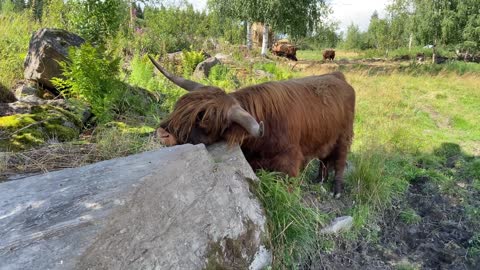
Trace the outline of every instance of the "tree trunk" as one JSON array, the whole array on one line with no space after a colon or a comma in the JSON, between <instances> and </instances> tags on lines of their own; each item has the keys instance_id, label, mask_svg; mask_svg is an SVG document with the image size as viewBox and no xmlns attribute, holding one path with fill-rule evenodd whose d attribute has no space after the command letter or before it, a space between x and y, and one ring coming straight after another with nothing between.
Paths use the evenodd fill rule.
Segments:
<instances>
[{"instance_id":1,"label":"tree trunk","mask_svg":"<svg viewBox=\"0 0 480 270\"><path fill-rule=\"evenodd\" d=\"M268 25L266 22L264 25L262 41L262 48L261 55L265 57L267 53L268 45L268 36L269 32L268 29Z\"/></svg>"},{"instance_id":2,"label":"tree trunk","mask_svg":"<svg viewBox=\"0 0 480 270\"><path fill-rule=\"evenodd\" d=\"M250 50L252 49L252 37L251 24L248 20L246 23L247 30L246 35L247 35L246 40L247 49Z\"/></svg>"},{"instance_id":3,"label":"tree trunk","mask_svg":"<svg viewBox=\"0 0 480 270\"><path fill-rule=\"evenodd\" d=\"M411 33L409 39L409 43L408 48L409 46L409 51L411 51L411 49L413 38L413 33Z\"/></svg>"},{"instance_id":4,"label":"tree trunk","mask_svg":"<svg viewBox=\"0 0 480 270\"><path fill-rule=\"evenodd\" d=\"M130 7L129 11L130 15L130 19L129 26L132 31L133 33L135 29L135 18L136 12L135 7L132 1L128 1Z\"/></svg>"}]
</instances>

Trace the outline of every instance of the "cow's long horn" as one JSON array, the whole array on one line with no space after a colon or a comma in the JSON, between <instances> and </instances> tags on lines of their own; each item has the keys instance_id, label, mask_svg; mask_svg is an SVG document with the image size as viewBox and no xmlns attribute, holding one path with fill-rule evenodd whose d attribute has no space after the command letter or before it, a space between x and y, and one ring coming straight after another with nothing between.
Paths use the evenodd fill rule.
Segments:
<instances>
[{"instance_id":1,"label":"cow's long horn","mask_svg":"<svg viewBox=\"0 0 480 270\"><path fill-rule=\"evenodd\" d=\"M258 123L250 113L249 113L241 107L237 105L232 107L229 112L229 117L231 121L236 123L240 125L246 130L248 131L248 133L255 137L262 137L264 134L264 123L262 122Z\"/></svg>"},{"instance_id":2,"label":"cow's long horn","mask_svg":"<svg viewBox=\"0 0 480 270\"><path fill-rule=\"evenodd\" d=\"M151 61L160 72L168 79L175 84L184 89L188 91L193 91L201 87L205 86L201 84L181 77L173 75L166 71L154 58L149 55L148 56Z\"/></svg>"}]
</instances>

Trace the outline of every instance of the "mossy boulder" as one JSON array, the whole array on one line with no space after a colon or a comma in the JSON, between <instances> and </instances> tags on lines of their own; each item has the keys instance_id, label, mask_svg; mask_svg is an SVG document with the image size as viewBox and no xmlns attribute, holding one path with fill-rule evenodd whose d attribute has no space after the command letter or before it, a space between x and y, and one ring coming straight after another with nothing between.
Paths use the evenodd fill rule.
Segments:
<instances>
[{"instance_id":1,"label":"mossy boulder","mask_svg":"<svg viewBox=\"0 0 480 270\"><path fill-rule=\"evenodd\" d=\"M84 124L85 116L85 106L69 103L64 105L64 107L49 105L41 105L33 106L30 113L12 115L0 117L0 151L14 151L23 150L49 142L63 142L73 140L77 138Z\"/></svg>"}]
</instances>

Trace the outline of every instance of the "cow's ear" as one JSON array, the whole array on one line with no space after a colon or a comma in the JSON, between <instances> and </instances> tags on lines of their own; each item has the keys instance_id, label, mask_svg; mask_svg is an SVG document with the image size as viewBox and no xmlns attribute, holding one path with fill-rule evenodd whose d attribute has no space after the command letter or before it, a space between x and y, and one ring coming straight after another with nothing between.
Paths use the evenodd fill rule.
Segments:
<instances>
[{"instance_id":1,"label":"cow's ear","mask_svg":"<svg viewBox=\"0 0 480 270\"><path fill-rule=\"evenodd\" d=\"M258 123L256 119L249 113L241 107L238 105L234 105L229 111L229 112L228 116L230 121L238 124L244 128L249 134L255 137L262 137L264 134L264 126L263 122Z\"/></svg>"}]
</instances>

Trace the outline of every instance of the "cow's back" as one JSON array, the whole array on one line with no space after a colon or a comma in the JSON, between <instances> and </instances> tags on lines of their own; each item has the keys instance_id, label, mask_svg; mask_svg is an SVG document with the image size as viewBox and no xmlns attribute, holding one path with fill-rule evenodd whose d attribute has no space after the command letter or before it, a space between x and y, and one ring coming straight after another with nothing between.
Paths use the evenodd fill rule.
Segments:
<instances>
[{"instance_id":1,"label":"cow's back","mask_svg":"<svg viewBox=\"0 0 480 270\"><path fill-rule=\"evenodd\" d=\"M267 149L287 144L300 146L304 156L308 158L327 155L340 135L352 136L352 130L355 102L355 93L353 89L346 81L344 76L340 71L329 74L276 82L271 82L243 89L234 94L244 108L251 113L260 121L265 121L265 135L262 139L246 140L247 148L262 148Z\"/></svg>"}]
</instances>

